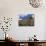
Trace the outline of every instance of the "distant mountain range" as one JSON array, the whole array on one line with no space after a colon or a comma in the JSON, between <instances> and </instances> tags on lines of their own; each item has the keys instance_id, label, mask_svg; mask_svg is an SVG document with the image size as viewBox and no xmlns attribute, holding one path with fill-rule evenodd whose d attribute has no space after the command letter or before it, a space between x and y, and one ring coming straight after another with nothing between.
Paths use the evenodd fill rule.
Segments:
<instances>
[{"instance_id":1,"label":"distant mountain range","mask_svg":"<svg viewBox=\"0 0 46 46\"><path fill-rule=\"evenodd\" d=\"M32 17L33 14L26 14L28 15L23 15L22 17L22 15L18 18L24 20L30 18L28 17Z\"/></svg>"}]
</instances>

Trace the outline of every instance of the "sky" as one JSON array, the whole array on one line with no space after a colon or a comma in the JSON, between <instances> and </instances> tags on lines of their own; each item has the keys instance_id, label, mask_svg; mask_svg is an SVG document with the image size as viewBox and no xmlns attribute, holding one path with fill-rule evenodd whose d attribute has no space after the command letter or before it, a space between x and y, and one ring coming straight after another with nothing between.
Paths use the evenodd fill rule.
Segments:
<instances>
[{"instance_id":1,"label":"sky","mask_svg":"<svg viewBox=\"0 0 46 46\"><path fill-rule=\"evenodd\" d=\"M31 16L31 18L33 14L28 14L26 15L21 15L20 14L19 19L25 20L23 19L29 19L27 18Z\"/></svg>"}]
</instances>

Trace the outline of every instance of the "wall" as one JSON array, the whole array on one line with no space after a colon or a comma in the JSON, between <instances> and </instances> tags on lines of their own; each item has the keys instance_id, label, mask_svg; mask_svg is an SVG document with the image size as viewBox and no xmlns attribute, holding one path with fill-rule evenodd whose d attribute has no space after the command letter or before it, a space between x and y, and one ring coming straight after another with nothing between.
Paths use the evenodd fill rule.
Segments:
<instances>
[{"instance_id":1,"label":"wall","mask_svg":"<svg viewBox=\"0 0 46 46\"><path fill-rule=\"evenodd\" d=\"M14 39L16 38L17 40L26 40L29 39L29 37L32 37L35 34L37 35L37 39L39 39L39 40L44 40L45 39L45 35L46 33L45 33L45 15L46 15L45 11L46 12L46 8L45 8L46 6L44 4L42 5L44 7L34 8L30 6L29 1L28 0L0 0L0 15L1 17L6 16L6 17L13 17L13 22L12 22L12 25L10 31L7 32L10 34L10 37L12 37L13 36ZM34 27L20 27L18 26L18 14L22 13L23 14L23 13L34 13L35 14L35 26ZM4 38L2 36L0 36L0 39ZM1 34L3 32L1 31L0 35L3 35ZM13 35L11 36L11 35Z\"/></svg>"}]
</instances>

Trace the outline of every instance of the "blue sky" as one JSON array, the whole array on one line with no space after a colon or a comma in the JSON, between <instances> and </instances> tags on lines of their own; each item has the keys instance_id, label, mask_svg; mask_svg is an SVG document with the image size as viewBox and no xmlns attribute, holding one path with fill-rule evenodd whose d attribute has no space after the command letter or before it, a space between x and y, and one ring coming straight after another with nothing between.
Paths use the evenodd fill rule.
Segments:
<instances>
[{"instance_id":1,"label":"blue sky","mask_svg":"<svg viewBox=\"0 0 46 46\"><path fill-rule=\"evenodd\" d=\"M29 14L23 15L23 14L19 16L19 19L25 20L23 19L29 19L27 18L33 15L34 14Z\"/></svg>"}]
</instances>

